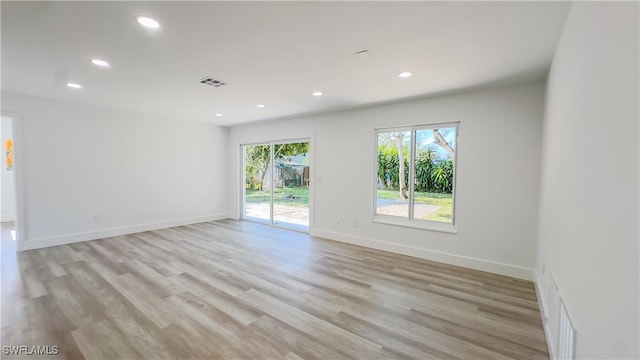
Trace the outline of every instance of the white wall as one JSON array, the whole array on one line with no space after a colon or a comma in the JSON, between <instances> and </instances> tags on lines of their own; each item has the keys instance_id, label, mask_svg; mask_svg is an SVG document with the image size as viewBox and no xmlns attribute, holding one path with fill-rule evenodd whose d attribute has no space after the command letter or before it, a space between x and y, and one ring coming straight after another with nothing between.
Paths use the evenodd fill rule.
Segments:
<instances>
[{"instance_id":1,"label":"white wall","mask_svg":"<svg viewBox=\"0 0 640 360\"><path fill-rule=\"evenodd\" d=\"M228 142L228 129L208 124L168 119L7 93L2 93L3 110L19 114L21 144L19 158L23 163L18 191L24 194L24 217L18 247L24 249L74 241L78 241L201 221L227 217L228 193Z\"/></svg>"},{"instance_id":2,"label":"white wall","mask_svg":"<svg viewBox=\"0 0 640 360\"><path fill-rule=\"evenodd\" d=\"M5 144L5 140L13 137L12 123L13 119L9 117L2 116L0 134L0 156L2 156L0 175L0 189L1 197L0 222L6 222L15 221L16 217L15 196L15 183L14 172L9 172L6 167Z\"/></svg>"},{"instance_id":3,"label":"white wall","mask_svg":"<svg viewBox=\"0 0 640 360\"><path fill-rule=\"evenodd\" d=\"M313 235L351 242L396 252L532 279L535 258L541 133L543 113L544 86L541 82L474 91L351 111L286 120L257 123L231 128L230 151L234 158L231 169L232 198L230 207L239 215L239 144L276 139L313 137L315 206ZM460 121L456 197L457 234L453 234L402 227L372 222L374 128L427 123Z\"/></svg>"},{"instance_id":4,"label":"white wall","mask_svg":"<svg viewBox=\"0 0 640 360\"><path fill-rule=\"evenodd\" d=\"M552 272L577 330L577 358L606 359L639 357L639 266L639 212L638 208L639 120L639 65L638 3L576 2L572 7L554 58L548 81L542 162L539 243L536 271L544 303L548 303L547 283Z\"/></svg>"}]
</instances>

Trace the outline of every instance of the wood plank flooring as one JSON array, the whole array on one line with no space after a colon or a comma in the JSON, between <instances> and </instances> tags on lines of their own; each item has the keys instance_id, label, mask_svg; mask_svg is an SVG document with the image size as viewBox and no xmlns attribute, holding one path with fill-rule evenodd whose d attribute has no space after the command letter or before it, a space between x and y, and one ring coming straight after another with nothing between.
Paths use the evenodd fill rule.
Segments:
<instances>
[{"instance_id":1,"label":"wood plank flooring","mask_svg":"<svg viewBox=\"0 0 640 360\"><path fill-rule=\"evenodd\" d=\"M16 253L3 251L1 342L3 346L59 346L60 354L49 358L82 359L176 359L199 358L256 359L398 359L549 359L533 284L526 281L340 243L251 223L225 220Z\"/></svg>"}]
</instances>

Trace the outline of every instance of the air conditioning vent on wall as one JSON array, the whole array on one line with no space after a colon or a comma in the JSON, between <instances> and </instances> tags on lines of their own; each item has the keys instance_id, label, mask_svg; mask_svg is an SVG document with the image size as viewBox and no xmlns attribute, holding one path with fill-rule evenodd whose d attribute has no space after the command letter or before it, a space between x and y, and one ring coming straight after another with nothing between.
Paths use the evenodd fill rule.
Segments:
<instances>
[{"instance_id":1,"label":"air conditioning vent on wall","mask_svg":"<svg viewBox=\"0 0 640 360\"><path fill-rule=\"evenodd\" d=\"M215 87L220 87L226 85L228 85L228 83L221 80L216 79L212 77L206 77L200 80L201 85L202 84Z\"/></svg>"},{"instance_id":2,"label":"air conditioning vent on wall","mask_svg":"<svg viewBox=\"0 0 640 360\"><path fill-rule=\"evenodd\" d=\"M547 303L548 307L548 318L546 319L549 332L551 359L558 360L571 360L575 359L575 346L577 333L569 316L567 308L558 286L552 274L549 272L549 282L548 299Z\"/></svg>"}]
</instances>

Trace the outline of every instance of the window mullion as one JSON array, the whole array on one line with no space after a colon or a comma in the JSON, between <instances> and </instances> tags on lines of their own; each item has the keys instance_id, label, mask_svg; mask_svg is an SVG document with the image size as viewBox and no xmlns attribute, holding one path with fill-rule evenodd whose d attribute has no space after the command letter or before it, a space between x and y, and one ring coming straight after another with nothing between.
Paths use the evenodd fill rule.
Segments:
<instances>
[{"instance_id":1,"label":"window mullion","mask_svg":"<svg viewBox=\"0 0 640 360\"><path fill-rule=\"evenodd\" d=\"M414 199L415 177L415 161L416 139L416 130L412 127L410 134L411 139L410 140L409 168L408 188L409 194L409 220L414 219Z\"/></svg>"},{"instance_id":2,"label":"window mullion","mask_svg":"<svg viewBox=\"0 0 640 360\"><path fill-rule=\"evenodd\" d=\"M271 177L270 194L270 225L274 225L274 195L275 165L275 158L274 154L275 146L272 141L270 144L270 158L271 166L270 170L271 174L270 179Z\"/></svg>"}]
</instances>

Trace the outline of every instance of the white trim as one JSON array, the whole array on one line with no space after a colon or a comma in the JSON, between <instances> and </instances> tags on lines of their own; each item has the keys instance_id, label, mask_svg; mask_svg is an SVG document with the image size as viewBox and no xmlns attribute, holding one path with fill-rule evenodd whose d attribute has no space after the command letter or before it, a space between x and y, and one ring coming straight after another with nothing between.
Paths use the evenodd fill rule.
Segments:
<instances>
[{"instance_id":1,"label":"white trim","mask_svg":"<svg viewBox=\"0 0 640 360\"><path fill-rule=\"evenodd\" d=\"M409 220L414 219L414 215L415 211L414 207L415 205L415 177L416 179L415 166L417 153L416 136L417 136L416 129L411 129L410 136L409 161L409 177L408 181L409 203L409 211L408 218ZM380 166L376 166L377 169ZM400 184L400 188L403 186ZM454 172L455 174L455 167Z\"/></svg>"},{"instance_id":2,"label":"white trim","mask_svg":"<svg viewBox=\"0 0 640 360\"><path fill-rule=\"evenodd\" d=\"M372 147L373 165L373 172L372 176L373 180L372 187L372 192L373 196L371 197L372 203L371 212L371 216L375 217L377 213L377 202L378 180L379 176L378 175L379 166L378 161L379 148L378 137L379 129L373 129L373 138L372 136L374 142Z\"/></svg>"},{"instance_id":3,"label":"white trim","mask_svg":"<svg viewBox=\"0 0 640 360\"><path fill-rule=\"evenodd\" d=\"M246 192L246 161L247 163L246 147L250 145L244 145L240 144L239 146L240 158L239 156L240 161L239 180L240 178L239 189L240 193L238 209L237 214L233 217L239 220L246 218L245 212Z\"/></svg>"},{"instance_id":4,"label":"white trim","mask_svg":"<svg viewBox=\"0 0 640 360\"><path fill-rule=\"evenodd\" d=\"M457 181L459 164L458 157L460 147L460 143L459 138L461 122L457 122L455 127L456 131L455 138L455 148L454 163L452 194L452 218L451 225L456 226L456 198Z\"/></svg>"},{"instance_id":5,"label":"white trim","mask_svg":"<svg viewBox=\"0 0 640 360\"><path fill-rule=\"evenodd\" d=\"M456 226L450 223L441 222L416 219L409 219L402 217L386 215L376 215L372 220L373 223L378 223L388 225L400 226L417 229L441 232L455 234L458 232Z\"/></svg>"},{"instance_id":6,"label":"white trim","mask_svg":"<svg viewBox=\"0 0 640 360\"><path fill-rule=\"evenodd\" d=\"M534 269L476 258L459 255L428 249L415 247L377 240L319 229L315 229L311 234L313 236L367 247L420 258L473 269L512 277L532 281L534 280Z\"/></svg>"},{"instance_id":7,"label":"white trim","mask_svg":"<svg viewBox=\"0 0 640 360\"><path fill-rule=\"evenodd\" d=\"M419 124L417 125L413 124L389 127L378 127L373 130L386 132L401 131L406 131L409 129L421 130L448 127L453 124L459 124L461 121L445 121L447 122L442 122Z\"/></svg>"},{"instance_id":8,"label":"white trim","mask_svg":"<svg viewBox=\"0 0 640 360\"><path fill-rule=\"evenodd\" d=\"M25 188L24 184L26 184L24 173L23 149L22 142L22 121L19 114L9 111L2 111L0 115L12 118L12 135L14 142L14 176L15 190L16 230L16 241L18 248L21 242L25 241L28 237L27 230L27 225L25 193Z\"/></svg>"},{"instance_id":9,"label":"white trim","mask_svg":"<svg viewBox=\"0 0 640 360\"><path fill-rule=\"evenodd\" d=\"M384 220L380 221L379 215L377 211L378 169L379 134L382 132L403 132L408 131L410 135L408 192L409 196L408 201L408 217L398 216L396 217L409 220L406 223L397 224L392 221L389 224L428 229L432 228L428 226L413 226L414 220L418 220L430 223L439 223L438 221L418 219L414 219L414 209L415 201L414 197L415 177L415 164L417 153L417 147L416 143L417 131L446 127L455 128L455 151L453 161L454 165L452 191L452 218L450 223L451 227L443 231L446 232L456 232L456 205L456 188L458 167L459 135L460 121L453 121L451 122L437 123L418 125L412 125L404 127L378 128L374 129L374 142L373 153L374 157L373 178L373 198L372 207L373 221L388 223ZM435 225L436 231L440 227Z\"/></svg>"},{"instance_id":10,"label":"white trim","mask_svg":"<svg viewBox=\"0 0 640 360\"><path fill-rule=\"evenodd\" d=\"M541 282L541 278L536 270L534 273L535 278L534 282L538 305L539 305L543 330L544 333L550 360L556 360L555 351L553 347L553 343L550 337L550 330L548 326L548 311L545 306L546 302L542 290L540 286Z\"/></svg>"},{"instance_id":11,"label":"white trim","mask_svg":"<svg viewBox=\"0 0 640 360\"><path fill-rule=\"evenodd\" d=\"M534 273L535 277L534 284L535 282L535 289L540 309L542 321L544 325L548 320L548 311L546 305L546 299L543 292L541 287L540 287L542 282L540 277L537 271Z\"/></svg>"},{"instance_id":12,"label":"white trim","mask_svg":"<svg viewBox=\"0 0 640 360\"><path fill-rule=\"evenodd\" d=\"M275 146L273 142L269 143L270 149L269 167L270 175L270 189L269 193L270 203L270 218L269 222L273 227L275 224L274 204L275 192L276 187L274 182L276 169L275 162ZM246 201L244 205L246 207Z\"/></svg>"},{"instance_id":13,"label":"white trim","mask_svg":"<svg viewBox=\"0 0 640 360\"><path fill-rule=\"evenodd\" d=\"M81 233L75 233L35 239L28 240L17 243L19 251L29 250L66 244L87 241L142 232L174 227L219 220L228 218L228 214L224 213L188 218L152 223L130 226L107 229Z\"/></svg>"},{"instance_id":14,"label":"white trim","mask_svg":"<svg viewBox=\"0 0 640 360\"><path fill-rule=\"evenodd\" d=\"M316 166L315 159L316 150L315 137L315 132L308 138L310 146L309 154L310 158L309 165L309 197L309 215L308 234L315 228L315 203L316 205L315 198L316 200L315 193L315 170Z\"/></svg>"}]
</instances>

